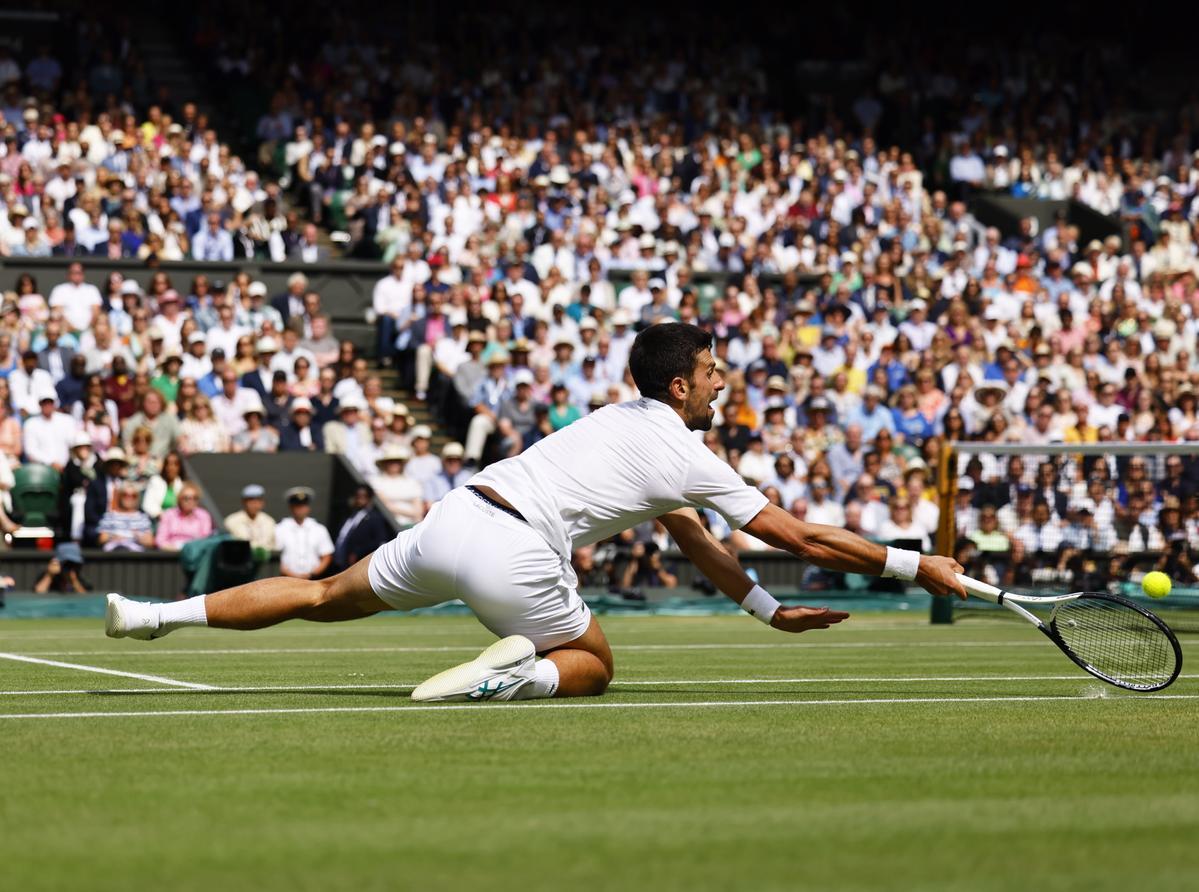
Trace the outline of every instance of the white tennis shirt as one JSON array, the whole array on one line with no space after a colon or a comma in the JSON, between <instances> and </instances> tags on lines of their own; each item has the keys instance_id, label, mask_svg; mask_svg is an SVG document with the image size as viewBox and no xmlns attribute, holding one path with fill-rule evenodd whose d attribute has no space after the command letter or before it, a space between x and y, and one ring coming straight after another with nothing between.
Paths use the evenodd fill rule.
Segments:
<instances>
[{"instance_id":1,"label":"white tennis shirt","mask_svg":"<svg viewBox=\"0 0 1199 892\"><path fill-rule=\"evenodd\" d=\"M515 457L491 465L472 478L471 484L491 487L517 509L565 561L565 574L572 580L568 561L572 548L600 541L636 524L684 506L714 509L736 530L745 525L768 504L764 494L744 482L735 471L703 445L700 433L689 430L679 415L664 402L643 398L599 409L542 440Z\"/></svg>"}]
</instances>

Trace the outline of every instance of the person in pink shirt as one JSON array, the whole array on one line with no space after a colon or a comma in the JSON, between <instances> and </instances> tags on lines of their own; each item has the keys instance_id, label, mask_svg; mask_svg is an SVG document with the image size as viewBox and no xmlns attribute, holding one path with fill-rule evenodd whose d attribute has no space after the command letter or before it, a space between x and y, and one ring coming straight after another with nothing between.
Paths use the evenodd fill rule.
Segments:
<instances>
[{"instance_id":1,"label":"person in pink shirt","mask_svg":"<svg viewBox=\"0 0 1199 892\"><path fill-rule=\"evenodd\" d=\"M213 532L213 522L209 513L199 505L200 492L197 487L189 483L182 487L177 498L177 505L164 511L161 516L154 542L160 550L179 551L186 544L194 540L209 537Z\"/></svg>"}]
</instances>

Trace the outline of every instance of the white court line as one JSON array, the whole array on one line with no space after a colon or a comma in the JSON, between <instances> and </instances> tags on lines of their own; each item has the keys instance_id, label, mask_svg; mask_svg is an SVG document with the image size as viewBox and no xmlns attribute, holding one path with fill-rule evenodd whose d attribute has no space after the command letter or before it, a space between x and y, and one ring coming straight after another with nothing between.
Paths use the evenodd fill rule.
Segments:
<instances>
[{"instance_id":1,"label":"white court line","mask_svg":"<svg viewBox=\"0 0 1199 892\"><path fill-rule=\"evenodd\" d=\"M478 652L486 646L486 642L480 644L453 646L404 646L297 648L157 648L151 647L128 650L35 651L28 652L40 656L100 656L111 658L174 655L239 655L386 653L439 653ZM613 651L670 651L768 649L787 648L798 650L827 649L868 649L902 647L938 648L953 647L973 648L1046 647L1045 641L1033 639L1025 641L999 642L992 641L876 642L786 642L612 645Z\"/></svg>"},{"instance_id":2,"label":"white court line","mask_svg":"<svg viewBox=\"0 0 1199 892\"><path fill-rule=\"evenodd\" d=\"M863 683L1013 682L1034 681L1090 681L1089 677L1084 674L1066 675L970 676L826 677L780 678L672 679L635 679L613 680L611 686L693 685L755 685L778 684ZM216 693L273 693L339 691L401 691L414 689L417 683L333 684L246 686L211 686L204 689ZM179 691L161 688L124 688L118 689L26 690L0 690L0 696L72 695L171 694L179 694ZM1181 674L1178 679L1197 679L1199 674Z\"/></svg>"},{"instance_id":3,"label":"white court line","mask_svg":"<svg viewBox=\"0 0 1199 892\"><path fill-rule=\"evenodd\" d=\"M1114 702L1124 700L1199 700L1199 694L1184 694L1174 695L1146 694L1099 697L1082 695L1060 696L961 697L812 700L707 701L665 703L661 702L591 702L559 701L541 702L399 706L327 707L214 710L190 710L0 714L0 720L34 720L38 719L237 716L312 714L392 713L414 711L496 710L507 709L535 711L551 709L694 709L792 706L824 706L970 703L1016 703L1073 701Z\"/></svg>"},{"instance_id":4,"label":"white court line","mask_svg":"<svg viewBox=\"0 0 1199 892\"><path fill-rule=\"evenodd\" d=\"M0 652L0 659L6 659L15 661L99 674L132 678L174 687L198 690L213 690L211 686L174 679L161 676L128 672L87 665L55 661L24 655Z\"/></svg>"}]
</instances>

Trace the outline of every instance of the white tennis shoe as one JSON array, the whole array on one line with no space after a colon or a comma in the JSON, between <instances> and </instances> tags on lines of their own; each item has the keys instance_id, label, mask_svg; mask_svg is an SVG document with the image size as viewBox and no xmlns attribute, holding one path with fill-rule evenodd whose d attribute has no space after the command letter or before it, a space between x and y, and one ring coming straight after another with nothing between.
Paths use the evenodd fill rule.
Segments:
<instances>
[{"instance_id":1,"label":"white tennis shoe","mask_svg":"<svg viewBox=\"0 0 1199 892\"><path fill-rule=\"evenodd\" d=\"M105 630L107 636L111 638L121 638L126 637L143 640L160 637L171 630L160 630L160 613L157 605L130 600L116 593L108 593L107 598Z\"/></svg>"},{"instance_id":2,"label":"white tennis shoe","mask_svg":"<svg viewBox=\"0 0 1199 892\"><path fill-rule=\"evenodd\" d=\"M463 701L480 702L494 700L504 701L528 698L535 675L536 653L533 643L523 636L513 635L494 643L473 660L444 671L426 680L411 693L411 700L429 702Z\"/></svg>"}]
</instances>

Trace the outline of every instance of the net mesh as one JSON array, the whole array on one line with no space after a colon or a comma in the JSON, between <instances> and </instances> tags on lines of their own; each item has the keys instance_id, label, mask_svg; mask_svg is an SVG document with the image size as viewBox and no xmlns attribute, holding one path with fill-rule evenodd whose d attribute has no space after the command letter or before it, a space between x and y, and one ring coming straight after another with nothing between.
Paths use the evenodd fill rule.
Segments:
<instances>
[{"instance_id":1,"label":"net mesh","mask_svg":"<svg viewBox=\"0 0 1199 892\"><path fill-rule=\"evenodd\" d=\"M951 548L969 575L1012 591L1097 591L1118 594L1149 606L1177 632L1199 633L1199 444L1083 444L1060 447L958 443L948 452L941 476L942 550ZM1163 600L1148 601L1141 592L1141 579L1152 570L1164 571L1173 580L1173 592ZM994 614L972 598L962 616Z\"/></svg>"},{"instance_id":2,"label":"net mesh","mask_svg":"<svg viewBox=\"0 0 1199 892\"><path fill-rule=\"evenodd\" d=\"M1108 678L1137 689L1156 689L1171 682L1176 669L1177 656L1167 635L1153 620L1134 608L1117 600L1086 595L1077 599L1060 603L1052 612L1050 626L1079 659Z\"/></svg>"}]
</instances>

